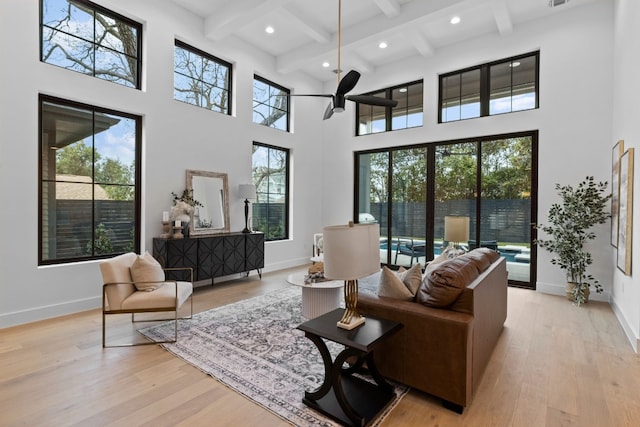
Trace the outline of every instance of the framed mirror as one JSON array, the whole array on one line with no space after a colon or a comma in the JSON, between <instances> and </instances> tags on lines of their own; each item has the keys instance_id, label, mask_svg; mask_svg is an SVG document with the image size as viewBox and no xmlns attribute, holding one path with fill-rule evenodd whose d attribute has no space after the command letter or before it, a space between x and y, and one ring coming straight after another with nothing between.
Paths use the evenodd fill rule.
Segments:
<instances>
[{"instance_id":1,"label":"framed mirror","mask_svg":"<svg viewBox=\"0 0 640 427\"><path fill-rule=\"evenodd\" d=\"M194 170L186 170L186 185L187 189L192 190L193 198L203 204L195 208L192 219L189 223L190 231L190 235L202 235L229 232L230 227L229 216L229 203L228 180L226 173L222 173Z\"/></svg>"}]
</instances>

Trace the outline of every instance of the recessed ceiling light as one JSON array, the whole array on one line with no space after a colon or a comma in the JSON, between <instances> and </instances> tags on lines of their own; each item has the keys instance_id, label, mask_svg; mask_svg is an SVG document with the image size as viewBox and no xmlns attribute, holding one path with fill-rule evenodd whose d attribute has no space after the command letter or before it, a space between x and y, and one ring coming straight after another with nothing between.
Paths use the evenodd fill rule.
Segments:
<instances>
[{"instance_id":1,"label":"recessed ceiling light","mask_svg":"<svg viewBox=\"0 0 640 427\"><path fill-rule=\"evenodd\" d=\"M403 87L399 89L400 94L401 93L405 93L407 92L407 88L405 87Z\"/></svg>"},{"instance_id":2,"label":"recessed ceiling light","mask_svg":"<svg viewBox=\"0 0 640 427\"><path fill-rule=\"evenodd\" d=\"M275 30L274 29L272 26L267 26L265 29L265 31L269 34L273 34Z\"/></svg>"},{"instance_id":3,"label":"recessed ceiling light","mask_svg":"<svg viewBox=\"0 0 640 427\"><path fill-rule=\"evenodd\" d=\"M388 46L386 42L382 42L379 44L379 48L384 49Z\"/></svg>"},{"instance_id":4,"label":"recessed ceiling light","mask_svg":"<svg viewBox=\"0 0 640 427\"><path fill-rule=\"evenodd\" d=\"M520 62L516 61L510 63L510 67L516 67L520 66Z\"/></svg>"},{"instance_id":5,"label":"recessed ceiling light","mask_svg":"<svg viewBox=\"0 0 640 427\"><path fill-rule=\"evenodd\" d=\"M456 25L454 24L458 24L461 20L459 16L455 16L451 18L450 23Z\"/></svg>"},{"instance_id":6,"label":"recessed ceiling light","mask_svg":"<svg viewBox=\"0 0 640 427\"><path fill-rule=\"evenodd\" d=\"M325 69L326 68L330 66L330 63L325 61L325 62L322 63L322 65Z\"/></svg>"}]
</instances>

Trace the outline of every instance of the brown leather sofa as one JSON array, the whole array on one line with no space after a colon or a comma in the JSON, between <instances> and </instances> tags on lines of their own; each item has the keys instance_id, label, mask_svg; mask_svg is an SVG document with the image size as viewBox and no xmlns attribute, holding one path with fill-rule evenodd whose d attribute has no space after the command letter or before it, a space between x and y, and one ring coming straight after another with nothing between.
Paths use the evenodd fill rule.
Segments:
<instances>
[{"instance_id":1,"label":"brown leather sofa","mask_svg":"<svg viewBox=\"0 0 640 427\"><path fill-rule=\"evenodd\" d=\"M358 309L361 314L398 321L405 326L400 331L375 350L374 357L376 365L383 376L443 399L444 406L460 413L469 405L476 390L503 328L507 312L507 282L506 259L496 259L461 291L461 295L450 305L444 308L434 308L415 301L406 301L359 292ZM424 284L424 280L417 294L418 301Z\"/></svg>"}]
</instances>

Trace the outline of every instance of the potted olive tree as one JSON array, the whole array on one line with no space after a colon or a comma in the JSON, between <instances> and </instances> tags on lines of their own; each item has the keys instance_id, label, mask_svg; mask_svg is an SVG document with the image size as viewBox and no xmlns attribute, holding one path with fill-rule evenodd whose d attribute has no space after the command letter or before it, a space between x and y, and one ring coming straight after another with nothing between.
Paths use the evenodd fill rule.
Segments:
<instances>
[{"instance_id":1,"label":"potted olive tree","mask_svg":"<svg viewBox=\"0 0 640 427\"><path fill-rule=\"evenodd\" d=\"M557 183L555 187L561 198L561 203L554 203L549 210L548 215L549 225L539 225L538 228L548 235L548 239L538 239L536 244L554 254L551 263L558 266L565 271L567 279L567 298L579 305L587 302L591 285L599 294L604 289L592 275L587 273L587 267L593 263L592 255L585 248L585 242L595 239L596 235L591 229L595 225L604 223L611 216L606 210L607 202L612 196L606 193L608 182L595 182L593 176L587 176L585 180L579 183L575 188L569 185L562 186Z\"/></svg>"}]
</instances>

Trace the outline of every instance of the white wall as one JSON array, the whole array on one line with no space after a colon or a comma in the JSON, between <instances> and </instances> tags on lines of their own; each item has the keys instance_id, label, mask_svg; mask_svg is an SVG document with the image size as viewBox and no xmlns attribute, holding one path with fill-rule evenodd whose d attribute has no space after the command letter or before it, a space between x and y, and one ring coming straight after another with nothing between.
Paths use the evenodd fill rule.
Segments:
<instances>
[{"instance_id":1,"label":"white wall","mask_svg":"<svg viewBox=\"0 0 640 427\"><path fill-rule=\"evenodd\" d=\"M532 130L539 130L539 222L546 222L549 206L558 200L554 188L555 183L575 184L591 174L598 180L610 181L610 169L612 89L613 2L598 2L575 10L568 20L563 12L533 23L514 26L514 32L507 36L489 35L439 51L431 58L417 58L390 65L372 74L364 75L356 88L363 92L424 78L425 123L424 127L359 137L354 137L353 107L348 106L347 112L326 125L323 147L325 152L325 175L323 217L327 223L344 223L352 214L351 192L336 192L334 188L353 186L353 151ZM437 75L459 69L540 49L540 109L437 125ZM592 299L609 300L613 280L612 248L609 244L609 224L597 228L598 239L593 248L594 263L592 271L606 290L602 295L592 294ZM563 295L566 281L561 270L550 264L550 253L540 250L538 254L537 287L539 291Z\"/></svg>"},{"instance_id":2,"label":"white wall","mask_svg":"<svg viewBox=\"0 0 640 427\"><path fill-rule=\"evenodd\" d=\"M232 40L214 43L203 38L202 21L164 0L103 0L98 3L144 24L144 63L143 90L139 91L39 62L39 1L1 0L0 5L0 85L0 201L0 222L6 224L0 233L0 327L8 326L100 306L102 284L97 262L38 267L38 93L47 94L143 116L142 213L143 250L151 250L151 239L161 233L161 212L170 208L172 191L181 192L185 186L185 170L196 169L229 173L231 230L238 231L244 227L243 201L237 198L238 184L250 182L252 142L257 141L292 149L292 240L265 244L265 271L273 270L306 262L311 253L312 234L321 228L321 172L316 166L322 159L320 118L324 107L315 99L306 100L303 108L295 108L292 134L252 124L252 90L254 73L283 85L307 92L322 90L318 82L301 75L277 75L272 58ZM219 114L173 100L173 48L175 37L234 64L235 97L233 117Z\"/></svg>"},{"instance_id":3,"label":"white wall","mask_svg":"<svg viewBox=\"0 0 640 427\"><path fill-rule=\"evenodd\" d=\"M624 140L625 148L635 148L634 205L633 209L636 225L640 216L640 149L640 106L637 101L640 93L640 84L637 71L640 67L640 55L638 51L638 40L640 40L640 29L637 24L640 13L640 3L636 0L616 0L615 10L613 94L613 124L611 141ZM632 242L632 275L627 277L619 269L614 269L612 296L612 305L636 352L640 346L640 282L633 275L640 267L640 228L633 231ZM616 263L614 251L611 260L612 265Z\"/></svg>"}]
</instances>

